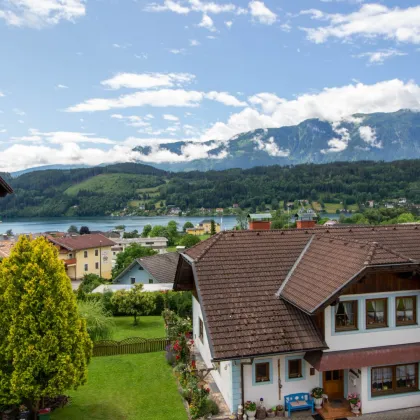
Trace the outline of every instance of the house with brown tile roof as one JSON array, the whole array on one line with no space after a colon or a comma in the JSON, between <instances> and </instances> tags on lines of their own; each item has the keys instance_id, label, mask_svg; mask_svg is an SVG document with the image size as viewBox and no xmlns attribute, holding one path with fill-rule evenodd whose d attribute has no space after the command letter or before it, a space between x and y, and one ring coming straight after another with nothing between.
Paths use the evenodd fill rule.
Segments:
<instances>
[{"instance_id":1,"label":"house with brown tile roof","mask_svg":"<svg viewBox=\"0 0 420 420\"><path fill-rule=\"evenodd\" d=\"M419 371L420 359L420 226L414 225L330 227L287 230L235 231L222 232L185 251L179 260L174 285L174 290L191 290L193 294L193 331L196 348L207 366L232 412L236 412L238 405L247 400L258 401L263 397L266 407L283 404L285 395L310 392L313 387L322 387L329 400L343 401L349 392L360 395L363 413L383 411L420 405Z\"/></svg>"},{"instance_id":2,"label":"house with brown tile roof","mask_svg":"<svg viewBox=\"0 0 420 420\"><path fill-rule=\"evenodd\" d=\"M56 237L47 234L43 235L58 249L60 259L64 261L69 278L76 284L82 279L85 274L96 274L107 279L111 279L112 263L112 256L111 247L116 244L111 240L102 234L70 235L63 237Z\"/></svg>"},{"instance_id":3,"label":"house with brown tile roof","mask_svg":"<svg viewBox=\"0 0 420 420\"><path fill-rule=\"evenodd\" d=\"M151 256L139 258L134 261L113 280L113 283L118 284L125 284L125 285L141 283L142 284L167 284L174 283L174 280L180 255L178 252L170 252L163 254L158 254Z\"/></svg>"}]
</instances>

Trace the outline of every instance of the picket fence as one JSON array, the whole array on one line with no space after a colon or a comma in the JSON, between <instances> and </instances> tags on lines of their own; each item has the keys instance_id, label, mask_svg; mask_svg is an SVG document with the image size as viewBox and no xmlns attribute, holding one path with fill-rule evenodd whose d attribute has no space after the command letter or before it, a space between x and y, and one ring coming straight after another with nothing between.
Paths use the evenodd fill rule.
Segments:
<instances>
[{"instance_id":1,"label":"picket fence","mask_svg":"<svg viewBox=\"0 0 420 420\"><path fill-rule=\"evenodd\" d=\"M109 356L127 354L147 353L152 352L164 351L169 343L168 338L154 338L148 339L137 337L131 337L133 338L128 338L121 341L105 340L98 341L94 343L93 352L93 356Z\"/></svg>"}]
</instances>

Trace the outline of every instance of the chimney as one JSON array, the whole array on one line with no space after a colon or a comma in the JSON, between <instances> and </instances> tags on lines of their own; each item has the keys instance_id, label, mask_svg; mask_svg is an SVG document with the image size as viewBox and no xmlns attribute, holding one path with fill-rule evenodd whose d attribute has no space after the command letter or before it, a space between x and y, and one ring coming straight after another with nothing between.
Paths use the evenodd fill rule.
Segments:
<instances>
[{"instance_id":1,"label":"chimney","mask_svg":"<svg viewBox=\"0 0 420 420\"><path fill-rule=\"evenodd\" d=\"M270 213L266 213L262 214L249 214L248 217L248 222L249 230L270 230L271 226L271 221L272 217Z\"/></svg>"},{"instance_id":2,"label":"chimney","mask_svg":"<svg viewBox=\"0 0 420 420\"><path fill-rule=\"evenodd\" d=\"M298 229L304 229L311 228L315 227L316 221L314 220L315 214L309 213L303 213L301 214L296 214L296 224Z\"/></svg>"}]
</instances>

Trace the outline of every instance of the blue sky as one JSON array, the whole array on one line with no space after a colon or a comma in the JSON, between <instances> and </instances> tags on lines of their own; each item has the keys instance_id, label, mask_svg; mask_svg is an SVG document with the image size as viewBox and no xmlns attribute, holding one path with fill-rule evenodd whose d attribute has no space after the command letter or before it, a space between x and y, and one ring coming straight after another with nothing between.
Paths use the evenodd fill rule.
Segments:
<instances>
[{"instance_id":1,"label":"blue sky","mask_svg":"<svg viewBox=\"0 0 420 420\"><path fill-rule=\"evenodd\" d=\"M420 61L420 1L392 1L372 2L337 0L284 1L280 0L215 0L211 2L202 0L0 0L0 170L8 171L48 164L96 164L141 159L146 161L169 162L206 157L209 149L201 143L208 140L227 141L238 133L255 129L297 124L308 118L321 118L336 124L357 112L391 112L401 108L420 109L419 65ZM176 155L158 145L179 140L189 140L181 155ZM153 153L145 158L130 149L137 145L153 145ZM339 151L333 144L329 152ZM343 135L337 132L339 145Z\"/></svg>"}]
</instances>

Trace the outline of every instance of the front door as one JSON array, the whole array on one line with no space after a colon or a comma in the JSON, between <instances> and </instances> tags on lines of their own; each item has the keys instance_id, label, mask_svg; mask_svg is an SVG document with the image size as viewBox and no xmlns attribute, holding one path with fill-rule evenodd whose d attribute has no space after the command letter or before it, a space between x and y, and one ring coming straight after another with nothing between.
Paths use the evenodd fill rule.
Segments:
<instances>
[{"instance_id":1,"label":"front door","mask_svg":"<svg viewBox=\"0 0 420 420\"><path fill-rule=\"evenodd\" d=\"M342 399L344 396L344 370L334 370L332 371L327 371L323 372L323 382L324 394L328 395L329 401L336 399Z\"/></svg>"}]
</instances>

